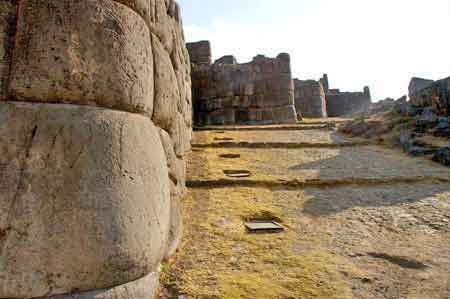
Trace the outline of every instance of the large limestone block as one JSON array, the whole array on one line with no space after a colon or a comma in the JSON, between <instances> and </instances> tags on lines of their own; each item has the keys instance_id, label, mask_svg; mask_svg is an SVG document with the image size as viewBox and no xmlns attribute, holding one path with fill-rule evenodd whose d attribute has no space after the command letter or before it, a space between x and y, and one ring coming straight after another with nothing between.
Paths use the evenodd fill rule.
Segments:
<instances>
[{"instance_id":1,"label":"large limestone block","mask_svg":"<svg viewBox=\"0 0 450 299\"><path fill-rule=\"evenodd\" d=\"M128 7L110 0L85 0L79 1L43 0L23 0L20 4L17 40L13 64L10 91L12 96L18 100L89 105L94 105L132 112L141 112L151 114L153 110L153 61L149 29L141 17Z\"/></svg>"},{"instance_id":2,"label":"large limestone block","mask_svg":"<svg viewBox=\"0 0 450 299\"><path fill-rule=\"evenodd\" d=\"M157 298L159 286L159 272L154 272L144 277L128 283L110 288L84 292L50 296L44 298L47 299L120 299L153 299Z\"/></svg>"},{"instance_id":3,"label":"large limestone block","mask_svg":"<svg viewBox=\"0 0 450 299\"><path fill-rule=\"evenodd\" d=\"M181 202L181 198L185 195L186 189L185 185L186 179L186 165L183 159L178 159L174 151L174 145L168 133L161 129L159 131L167 160L167 164L169 171L169 177L171 181L170 186L171 207L170 218L170 226L168 244L166 252L166 258L169 258L176 250L181 240L182 236Z\"/></svg>"},{"instance_id":4,"label":"large limestone block","mask_svg":"<svg viewBox=\"0 0 450 299\"><path fill-rule=\"evenodd\" d=\"M15 2L8 0L2 0L0 3L0 100L4 99L6 95L6 88L9 77L10 69L12 45L13 40L12 40L15 28L16 22L16 13L17 11Z\"/></svg>"},{"instance_id":5,"label":"large limestone block","mask_svg":"<svg viewBox=\"0 0 450 299\"><path fill-rule=\"evenodd\" d=\"M0 103L0 298L28 298L79 291L85 291L111 287L137 279L155 270L166 250L170 223L170 189L166 159L157 129L148 118L140 115L100 108L57 104L6 103Z\"/></svg>"},{"instance_id":6,"label":"large limestone block","mask_svg":"<svg viewBox=\"0 0 450 299\"><path fill-rule=\"evenodd\" d=\"M139 14L145 21L149 27L152 33L156 35L164 46L166 50L170 53L176 48L176 41L173 36L174 27L181 27L180 12L178 4L173 0L114 0L131 8Z\"/></svg>"},{"instance_id":7,"label":"large limestone block","mask_svg":"<svg viewBox=\"0 0 450 299\"><path fill-rule=\"evenodd\" d=\"M191 150L191 143L192 131L190 127L188 127L184 120L184 116L177 112L177 115L169 133L174 143L174 150L177 157L182 157L186 154Z\"/></svg>"},{"instance_id":8,"label":"large limestone block","mask_svg":"<svg viewBox=\"0 0 450 299\"><path fill-rule=\"evenodd\" d=\"M175 253L181 242L183 234L182 209L182 205L181 201L184 195L184 194L180 188L180 184L176 185L171 182L171 205L169 238L168 240L165 258L169 258Z\"/></svg>"},{"instance_id":9,"label":"large limestone block","mask_svg":"<svg viewBox=\"0 0 450 299\"><path fill-rule=\"evenodd\" d=\"M180 100L180 95L176 75L172 66L169 54L165 50L157 37L152 34L152 40L155 66L154 77L155 96L154 105L154 112L152 118L153 122L158 126L166 130L169 130L173 123L177 115L177 107Z\"/></svg>"}]
</instances>

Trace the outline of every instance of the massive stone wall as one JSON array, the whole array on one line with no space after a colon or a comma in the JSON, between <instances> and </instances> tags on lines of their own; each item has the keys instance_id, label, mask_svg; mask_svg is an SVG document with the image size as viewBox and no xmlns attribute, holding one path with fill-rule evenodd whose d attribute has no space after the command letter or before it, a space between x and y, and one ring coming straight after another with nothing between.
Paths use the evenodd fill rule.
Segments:
<instances>
[{"instance_id":1,"label":"massive stone wall","mask_svg":"<svg viewBox=\"0 0 450 299\"><path fill-rule=\"evenodd\" d=\"M333 93L334 92L326 94L328 117L337 117L341 116L350 115L353 113L363 111L369 108L371 103L371 99L366 93L362 92L341 92Z\"/></svg>"},{"instance_id":2,"label":"massive stone wall","mask_svg":"<svg viewBox=\"0 0 450 299\"><path fill-rule=\"evenodd\" d=\"M192 65L193 100L195 121L199 125L222 124L260 124L283 123L295 123L297 119L294 103L294 90L290 64L290 58L288 54L281 54L276 58L268 58L261 55L255 57L250 63L238 64L232 56L227 56L217 60L214 64L202 63ZM190 52L191 57L212 56ZM195 43L188 45L188 49L198 49Z\"/></svg>"},{"instance_id":3,"label":"massive stone wall","mask_svg":"<svg viewBox=\"0 0 450 299\"><path fill-rule=\"evenodd\" d=\"M301 116L309 118L327 118L327 107L326 103L325 92L321 82L313 80L302 80L294 79L295 95L295 104L297 112L302 114Z\"/></svg>"},{"instance_id":4,"label":"massive stone wall","mask_svg":"<svg viewBox=\"0 0 450 299\"><path fill-rule=\"evenodd\" d=\"M0 5L0 277L0 298L33 298L47 296L58 298L152 298L158 284L158 270L161 260L174 252L181 235L180 200L185 190L185 155L190 149L192 117L189 56L185 47L178 5L172 0L45 0L1 0Z\"/></svg>"},{"instance_id":5,"label":"massive stone wall","mask_svg":"<svg viewBox=\"0 0 450 299\"><path fill-rule=\"evenodd\" d=\"M327 86L326 93L327 112L329 117L337 117L341 116L350 115L353 113L360 112L369 109L372 102L371 99L371 95L369 87L365 86L363 92L342 92L338 89L329 89ZM320 80L325 83L328 87L329 85L328 80L328 76L326 75Z\"/></svg>"},{"instance_id":6,"label":"massive stone wall","mask_svg":"<svg viewBox=\"0 0 450 299\"><path fill-rule=\"evenodd\" d=\"M435 81L416 78L413 78L409 86L409 97L412 104L417 107L430 107L438 114L444 116L450 116L450 77L441 80Z\"/></svg>"}]
</instances>

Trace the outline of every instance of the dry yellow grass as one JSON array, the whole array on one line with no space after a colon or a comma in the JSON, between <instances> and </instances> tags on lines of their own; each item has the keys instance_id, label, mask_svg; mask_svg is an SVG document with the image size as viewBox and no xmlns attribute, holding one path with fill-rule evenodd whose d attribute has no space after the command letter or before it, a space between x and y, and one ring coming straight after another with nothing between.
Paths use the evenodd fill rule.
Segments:
<instances>
[{"instance_id":1,"label":"dry yellow grass","mask_svg":"<svg viewBox=\"0 0 450 299\"><path fill-rule=\"evenodd\" d=\"M259 185L255 188L238 187L208 188L191 189L182 207L185 227L184 240L178 255L164 266L162 278L164 285L189 299L321 299L374 298L384 286L383 276L397 281L404 294L446 294L435 288L445 270L434 269L433 279L417 284L417 291L410 286L411 278L403 279L406 269L361 255L376 248L380 252L389 252L395 242L404 242L405 246L400 246L394 254L411 256L407 249L413 245L426 251L426 257L416 256L418 260L434 259L444 251L445 231L440 234L424 235L421 242L415 229L425 226L408 226L404 216L414 212L421 217L428 217L424 223L435 223L431 219L444 219L443 215L435 216L435 211L421 202L442 197L445 212L444 202L448 201L448 189L446 184L437 185L423 182L415 187L410 184L362 187L355 185L338 188L334 186L314 189L309 188L290 190L271 189ZM190 159L189 178L197 180L218 180L224 178L223 169L240 169L253 171L249 180L264 181L289 179L293 177L323 179L337 177L376 178L398 177L405 175L425 175L448 176L448 170L425 160L409 158L399 152L378 147L360 147L353 149L224 149L214 148L196 149ZM277 220L287 229L279 234L248 234L243 226L246 219L262 217ZM211 142L217 135L213 132L201 132L204 142ZM220 154L238 153L242 156L238 159L223 159ZM404 218L394 217L388 229L384 229L393 211ZM237 135L234 131L219 134L224 138ZM411 241L410 235L415 235L420 244ZM441 261L445 267L448 260L444 257ZM299 166L291 172L287 170L292 166ZM423 244L437 244L425 248ZM417 211L408 209L411 204ZM415 298L408 295L401 298Z\"/></svg>"},{"instance_id":2,"label":"dry yellow grass","mask_svg":"<svg viewBox=\"0 0 450 299\"><path fill-rule=\"evenodd\" d=\"M327 244L329 237L328 233L318 234L313 242L317 248L301 253L296 252L295 245L298 235L296 218L282 216L281 208L274 200L271 190L258 188L225 188L211 190L191 191L190 196L185 203L185 221L189 226L180 256L167 269L164 283L174 286L189 298L247 299L264 298L284 299L291 298L351 298L351 289L338 272L338 265L343 266L345 261L322 248L320 244ZM282 221L287 230L280 234L248 234L243 225L245 219L262 217L262 216Z\"/></svg>"},{"instance_id":3,"label":"dry yellow grass","mask_svg":"<svg viewBox=\"0 0 450 299\"><path fill-rule=\"evenodd\" d=\"M283 213L283 206L276 201L271 190L264 188L219 188L214 189L190 190L189 195L184 203L185 240L176 259L164 267L163 278L164 284L193 299L213 298L222 299L269 299L319 298L336 299L352 298L350 286L346 283L338 269L338 264L342 268L347 263L321 246L329 242L330 235L325 232L316 234L311 242L316 248L303 252L297 252L295 244L299 234L297 217L289 217ZM286 228L285 232L278 234L248 234L243 224L246 219L265 218L280 221ZM195 172L211 176L211 170L216 169L220 159L214 150L208 150L208 155L197 155L192 158L197 161ZM238 159L231 162L234 169L245 168L248 162L244 159Z\"/></svg>"}]
</instances>

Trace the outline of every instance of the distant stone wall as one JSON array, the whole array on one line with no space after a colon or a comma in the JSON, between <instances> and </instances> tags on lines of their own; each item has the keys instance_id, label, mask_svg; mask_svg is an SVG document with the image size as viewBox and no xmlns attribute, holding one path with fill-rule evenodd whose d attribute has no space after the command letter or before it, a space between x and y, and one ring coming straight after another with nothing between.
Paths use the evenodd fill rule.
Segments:
<instances>
[{"instance_id":1,"label":"distant stone wall","mask_svg":"<svg viewBox=\"0 0 450 299\"><path fill-rule=\"evenodd\" d=\"M294 90L290 64L290 58L288 54L281 54L276 58L268 58L260 55L255 57L251 63L237 64L232 56L227 56L220 59L214 64L192 64L192 72L194 114L195 122L199 125L224 124L261 124L284 123L295 123L297 119L294 103ZM196 53L191 53L191 57L197 57ZM191 45L190 49L196 48Z\"/></svg>"},{"instance_id":2,"label":"distant stone wall","mask_svg":"<svg viewBox=\"0 0 450 299\"><path fill-rule=\"evenodd\" d=\"M409 88L409 97L412 104L417 107L430 107L439 115L446 116L450 116L450 77L448 78L436 81L422 79L412 78Z\"/></svg>"},{"instance_id":3,"label":"distant stone wall","mask_svg":"<svg viewBox=\"0 0 450 299\"><path fill-rule=\"evenodd\" d=\"M191 104L190 64L183 37L179 7L173 0L45 0L1 0L0 5L0 273L0 298L36 298L44 296L58 298L152 298L158 286L158 271L160 262L174 251L181 237L180 201L185 191L185 156L190 150L192 117Z\"/></svg>"},{"instance_id":4,"label":"distant stone wall","mask_svg":"<svg viewBox=\"0 0 450 299\"><path fill-rule=\"evenodd\" d=\"M366 94L362 92L341 92L337 93L330 93L326 95L328 117L336 117L343 116L368 109L370 107L371 101L370 97Z\"/></svg>"},{"instance_id":5,"label":"distant stone wall","mask_svg":"<svg viewBox=\"0 0 450 299\"><path fill-rule=\"evenodd\" d=\"M200 42L191 43L187 43L186 46L189 52L190 58L191 63L198 65L210 65L212 62L212 51L211 46L209 41L198 41Z\"/></svg>"},{"instance_id":6,"label":"distant stone wall","mask_svg":"<svg viewBox=\"0 0 450 299\"><path fill-rule=\"evenodd\" d=\"M321 82L313 80L302 80L294 79L295 95L295 104L297 112L302 114L300 115L307 118L327 118L327 107L324 89Z\"/></svg>"},{"instance_id":7,"label":"distant stone wall","mask_svg":"<svg viewBox=\"0 0 450 299\"><path fill-rule=\"evenodd\" d=\"M366 85L363 92L342 92L338 89L330 89L327 86L326 96L327 109L327 113L329 117L337 117L349 115L369 109L372 103L370 89ZM321 80L327 84L325 85L329 86L328 80L328 76L325 74Z\"/></svg>"}]
</instances>

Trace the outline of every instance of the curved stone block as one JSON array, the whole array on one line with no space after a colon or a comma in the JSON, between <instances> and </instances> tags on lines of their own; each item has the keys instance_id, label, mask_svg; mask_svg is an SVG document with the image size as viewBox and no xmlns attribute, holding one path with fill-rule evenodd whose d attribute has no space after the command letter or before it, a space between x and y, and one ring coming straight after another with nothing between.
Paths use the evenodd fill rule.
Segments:
<instances>
[{"instance_id":1,"label":"curved stone block","mask_svg":"<svg viewBox=\"0 0 450 299\"><path fill-rule=\"evenodd\" d=\"M170 225L168 244L166 252L166 258L168 258L174 254L181 240L182 236L181 202L182 197L185 195L186 189L185 185L186 179L186 165L183 159L177 159L174 149L174 145L168 133L161 129L159 131L166 156L168 169L169 169L170 187L171 202Z\"/></svg>"},{"instance_id":2,"label":"curved stone block","mask_svg":"<svg viewBox=\"0 0 450 299\"><path fill-rule=\"evenodd\" d=\"M152 41L155 65L154 78L155 93L154 106L154 110L152 118L153 122L158 126L166 130L170 129L177 115L177 107L180 100L180 95L178 87L177 78L172 65L169 54L164 49L158 38L152 34Z\"/></svg>"},{"instance_id":3,"label":"curved stone block","mask_svg":"<svg viewBox=\"0 0 450 299\"><path fill-rule=\"evenodd\" d=\"M45 299L121 299L125 298L136 299L155 299L159 285L159 272L154 272L146 276L135 281L130 282L125 284L110 288L79 293L75 293L51 296L49 297L45 297Z\"/></svg>"},{"instance_id":4,"label":"curved stone block","mask_svg":"<svg viewBox=\"0 0 450 299\"><path fill-rule=\"evenodd\" d=\"M16 48L14 54L10 90L10 96L16 100L40 102L76 104L98 106L132 112L153 113L153 61L149 29L142 18L126 6L110 0L85 0L79 1L43 0L25 0L20 2Z\"/></svg>"},{"instance_id":5,"label":"curved stone block","mask_svg":"<svg viewBox=\"0 0 450 299\"><path fill-rule=\"evenodd\" d=\"M184 195L180 187L181 183L176 185L171 182L171 203L170 224L169 237L167 245L166 253L165 258L169 258L175 253L181 242L183 234L182 212L181 201Z\"/></svg>"},{"instance_id":6,"label":"curved stone block","mask_svg":"<svg viewBox=\"0 0 450 299\"><path fill-rule=\"evenodd\" d=\"M141 277L155 270L166 252L170 221L170 190L167 163L158 130L146 116L93 107L56 104L6 103L0 103L0 298L31 298L49 295L100 289L123 284Z\"/></svg>"},{"instance_id":7,"label":"curved stone block","mask_svg":"<svg viewBox=\"0 0 450 299\"><path fill-rule=\"evenodd\" d=\"M183 115L178 112L172 127L170 131L170 135L174 143L174 150L177 157L182 157L186 154L191 150L191 144L190 144L192 137L192 132L191 128L186 125Z\"/></svg>"},{"instance_id":8,"label":"curved stone block","mask_svg":"<svg viewBox=\"0 0 450 299\"><path fill-rule=\"evenodd\" d=\"M155 34L164 46L166 50L170 53L178 46L179 46L173 36L173 33L176 27L181 27L179 7L177 3L173 0L114 0L129 7L139 14L145 21L153 34Z\"/></svg>"}]
</instances>

